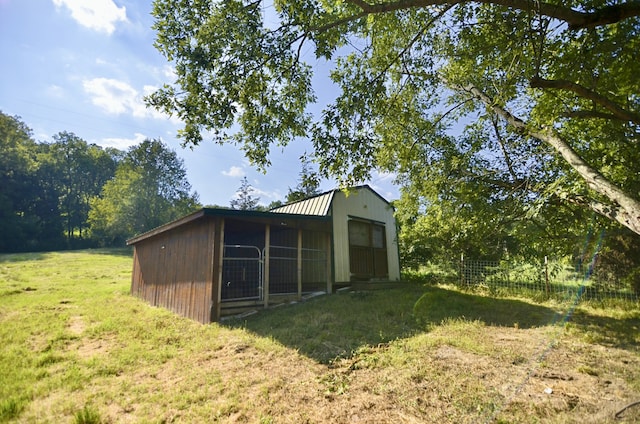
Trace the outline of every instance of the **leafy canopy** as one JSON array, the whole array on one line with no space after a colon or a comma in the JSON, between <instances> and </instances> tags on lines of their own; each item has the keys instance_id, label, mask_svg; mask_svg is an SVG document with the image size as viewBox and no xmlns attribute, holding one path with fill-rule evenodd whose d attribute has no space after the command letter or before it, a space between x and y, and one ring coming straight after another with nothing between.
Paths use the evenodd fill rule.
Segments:
<instances>
[{"instance_id":1,"label":"leafy canopy","mask_svg":"<svg viewBox=\"0 0 640 424\"><path fill-rule=\"evenodd\" d=\"M482 186L490 206L511 199L510 206L520 205L514 217L549 211L557 203L597 213L640 234L640 78L639 2L594 0L537 2L514 0L449 1L445 0L311 0L276 0L272 4L259 1L154 0L156 47L175 65L176 80L148 97L148 104L181 118L186 125L180 134L186 144L199 144L205 136L219 142L236 142L257 166L267 167L270 145L284 145L295 137L311 136L323 174L349 183L367 178L373 168L394 172L405 189L432 205L453 193L438 188L459 183L465 187ZM316 100L312 66L318 60L329 60L336 97L317 117L310 114L308 106ZM313 46L316 58L305 57L306 46Z\"/></svg>"},{"instance_id":2,"label":"leafy canopy","mask_svg":"<svg viewBox=\"0 0 640 424\"><path fill-rule=\"evenodd\" d=\"M191 187L187 179L183 161L161 141L147 139L140 144L130 148L116 170L114 178L103 184L101 195L92 199L90 203L91 207L89 214L92 236L106 245L116 245L137 234L144 232L178 218L199 208L197 193L191 193Z\"/></svg>"}]
</instances>

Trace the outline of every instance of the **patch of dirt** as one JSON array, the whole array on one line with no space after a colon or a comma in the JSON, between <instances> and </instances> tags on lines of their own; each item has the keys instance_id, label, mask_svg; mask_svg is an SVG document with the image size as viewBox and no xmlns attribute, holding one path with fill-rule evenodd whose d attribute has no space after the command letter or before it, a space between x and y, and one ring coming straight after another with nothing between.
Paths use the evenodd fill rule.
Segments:
<instances>
[{"instance_id":1,"label":"patch of dirt","mask_svg":"<svg viewBox=\"0 0 640 424\"><path fill-rule=\"evenodd\" d=\"M81 316L72 316L67 323L67 330L75 336L78 336L78 340L73 342L68 345L67 350L76 352L81 359L87 359L97 355L101 355L108 354L110 348L113 344L114 340L111 338L103 336L101 339L90 339L82 336L86 328L86 324L84 320Z\"/></svg>"},{"instance_id":2,"label":"patch of dirt","mask_svg":"<svg viewBox=\"0 0 640 424\"><path fill-rule=\"evenodd\" d=\"M70 345L69 349L74 351L78 354L80 358L87 359L97 355L103 355L108 354L111 345L111 341L103 338L104 339L84 339L79 343Z\"/></svg>"},{"instance_id":3,"label":"patch of dirt","mask_svg":"<svg viewBox=\"0 0 640 424\"><path fill-rule=\"evenodd\" d=\"M67 327L68 331L77 336L81 335L84 331L86 327L85 323L82 317L80 316L72 316L69 320Z\"/></svg>"},{"instance_id":4,"label":"patch of dirt","mask_svg":"<svg viewBox=\"0 0 640 424\"><path fill-rule=\"evenodd\" d=\"M96 405L105 423L152 421L156 422L289 423L482 423L505 422L580 423L640 423L640 406L630 408L616 421L615 414L631 402L640 400L640 354L635 346L627 349L586 343L549 328L522 329L488 326L480 330L481 344L471 345L444 338L436 331L413 338L361 349L356 356L323 365L287 347L274 348L259 346L252 340L230 332L219 333L224 339L171 358L161 364L146 364L135 373L113 375L91 383L76 404L103 398L105 403ZM108 353L113 340L82 340L73 347L83 357ZM30 405L31 411L52 408L50 397L43 403L35 402ZM82 324L71 319L70 325L82 334Z\"/></svg>"},{"instance_id":5,"label":"patch of dirt","mask_svg":"<svg viewBox=\"0 0 640 424\"><path fill-rule=\"evenodd\" d=\"M532 422L629 423L640 420L639 408L629 409L619 421L613 415L631 401L640 399L640 393L629 384L630 379L640 377L640 359L638 354L621 349L580 343L551 335L544 329L526 329L486 328L486 344L494 351L476 352L448 344L436 344L421 350L398 342L371 348L355 357L339 361L328 366L320 364L292 350L265 351L243 341L232 339L218 349L172 359L160 367L157 373L142 373L135 377L138 385L154 387L170 397L200 390L203 404L196 402L192 408L206 408L211 421L230 423L252 423L271 419L278 423L422 423ZM187 422L203 418L190 408L182 410L170 407L163 410L147 411L138 419L155 415L154 419L170 422ZM140 411L135 406L119 407L112 405L106 410L109 422L132 421ZM213 377L208 383L203 376Z\"/></svg>"}]
</instances>

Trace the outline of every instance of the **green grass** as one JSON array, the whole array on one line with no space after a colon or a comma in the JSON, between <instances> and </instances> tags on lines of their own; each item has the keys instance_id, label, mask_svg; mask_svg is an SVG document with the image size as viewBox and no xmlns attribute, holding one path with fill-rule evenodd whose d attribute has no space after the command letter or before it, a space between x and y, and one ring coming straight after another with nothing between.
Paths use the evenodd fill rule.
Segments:
<instances>
[{"instance_id":1,"label":"green grass","mask_svg":"<svg viewBox=\"0 0 640 424\"><path fill-rule=\"evenodd\" d=\"M129 296L132 261L129 249L0 255L0 422L73 422L77 423L146 422L352 422L356 416L371 422L457 422L572 422L600 417L595 412L604 410L601 422L613 422L606 399L632 400L640 395L640 309L637 304L592 302L577 306L553 300L537 302L519 297L498 297L490 293L466 293L444 285L424 285L418 278L395 289L337 294L268 310L242 319L231 319L220 324L202 325ZM554 385L556 398L543 397L537 384ZM578 403L562 394L581 395Z\"/></svg>"},{"instance_id":2,"label":"green grass","mask_svg":"<svg viewBox=\"0 0 640 424\"><path fill-rule=\"evenodd\" d=\"M273 310L258 317L229 321L226 325L235 328L245 328L261 336L273 338L285 345L293 348L322 363L328 363L335 359L349 357L362 346L374 346L409 337L439 325L448 320L480 321L486 324L525 328L547 325L557 319L559 312L551 307L538 305L515 299L498 299L485 296L464 293L449 289L415 284L406 284L397 289L365 292L352 292L321 298L308 303Z\"/></svg>"},{"instance_id":3,"label":"green grass","mask_svg":"<svg viewBox=\"0 0 640 424\"><path fill-rule=\"evenodd\" d=\"M101 424L102 420L99 413L92 407L88 405L85 405L82 410L75 413L74 418L74 424Z\"/></svg>"}]
</instances>

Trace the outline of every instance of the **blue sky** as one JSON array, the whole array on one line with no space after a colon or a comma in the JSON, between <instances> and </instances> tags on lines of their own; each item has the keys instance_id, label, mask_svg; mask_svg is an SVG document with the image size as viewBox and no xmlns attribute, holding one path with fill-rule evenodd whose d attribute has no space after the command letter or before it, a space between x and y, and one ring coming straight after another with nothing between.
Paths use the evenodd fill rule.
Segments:
<instances>
[{"instance_id":1,"label":"blue sky","mask_svg":"<svg viewBox=\"0 0 640 424\"><path fill-rule=\"evenodd\" d=\"M233 145L222 146L207 142L193 148L182 149L176 135L181 123L144 106L142 97L163 84L172 82L172 67L153 47L154 35L152 28L151 1L117 0L0 0L0 54L3 59L0 69L0 110L6 114L19 116L33 131L36 141L52 141L52 136L62 131L72 132L89 143L125 149L147 138L160 138L172 148L184 161L189 181L203 204L228 206L240 184L242 177L246 176L264 205L276 200L284 200L288 189L296 186L300 169L299 157L305 152L311 152L311 144L304 140L295 140L285 148L273 147L271 157L272 165L265 175L255 170ZM389 200L398 198L397 190L391 183L391 175L376 174L368 184ZM332 181L323 181L320 188L324 191L336 187ZM315 88L319 92L331 91L327 82L325 87Z\"/></svg>"}]
</instances>

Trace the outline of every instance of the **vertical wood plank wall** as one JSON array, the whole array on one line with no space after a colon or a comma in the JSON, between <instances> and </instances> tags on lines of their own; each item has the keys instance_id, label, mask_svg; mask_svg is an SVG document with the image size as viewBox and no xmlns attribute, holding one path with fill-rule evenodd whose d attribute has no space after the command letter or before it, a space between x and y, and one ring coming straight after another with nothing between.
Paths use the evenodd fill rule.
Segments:
<instances>
[{"instance_id":1,"label":"vertical wood plank wall","mask_svg":"<svg viewBox=\"0 0 640 424\"><path fill-rule=\"evenodd\" d=\"M216 218L215 227L217 230L213 239L214 241L214 260L212 268L213 278L212 303L211 322L219 321L221 314L221 302L222 280L223 268L224 246L225 220L221 218Z\"/></svg>"},{"instance_id":2,"label":"vertical wood plank wall","mask_svg":"<svg viewBox=\"0 0 640 424\"><path fill-rule=\"evenodd\" d=\"M181 315L203 323L208 323L215 319L218 308L218 287L214 287L214 282L218 282L218 272L211 259L219 256L216 240L216 220L204 219L184 225L156 236L139 242L134 245L134 263L131 290L132 294L155 306L161 306Z\"/></svg>"}]
</instances>

